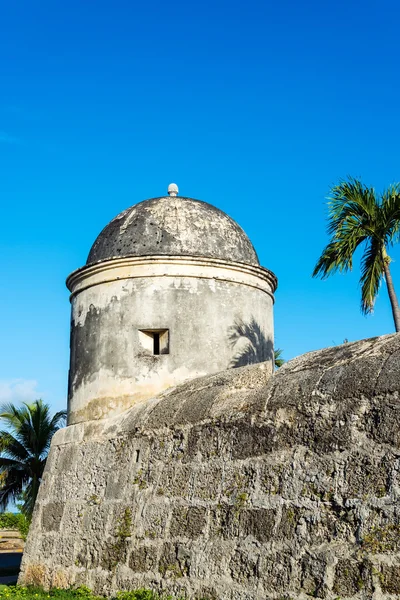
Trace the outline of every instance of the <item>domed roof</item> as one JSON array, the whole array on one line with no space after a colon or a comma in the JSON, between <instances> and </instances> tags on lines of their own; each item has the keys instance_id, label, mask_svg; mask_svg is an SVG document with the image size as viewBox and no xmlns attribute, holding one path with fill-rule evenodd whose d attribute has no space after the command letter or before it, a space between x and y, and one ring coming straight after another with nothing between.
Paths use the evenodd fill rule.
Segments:
<instances>
[{"instance_id":1,"label":"domed roof","mask_svg":"<svg viewBox=\"0 0 400 600\"><path fill-rule=\"evenodd\" d=\"M88 264L117 257L158 255L197 256L216 258L255 265L259 265L257 254L247 235L237 223L222 211L207 203L195 199L177 196L177 187L169 187L170 196L155 198L143 201L124 211L114 218L102 231L92 246L87 260Z\"/></svg>"}]
</instances>

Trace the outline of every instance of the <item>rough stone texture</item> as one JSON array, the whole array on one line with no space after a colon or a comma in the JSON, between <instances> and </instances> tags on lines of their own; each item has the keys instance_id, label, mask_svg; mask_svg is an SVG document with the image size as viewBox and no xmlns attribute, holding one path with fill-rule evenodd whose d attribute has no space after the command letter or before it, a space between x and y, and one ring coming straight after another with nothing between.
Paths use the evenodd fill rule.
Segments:
<instances>
[{"instance_id":1,"label":"rough stone texture","mask_svg":"<svg viewBox=\"0 0 400 600\"><path fill-rule=\"evenodd\" d=\"M269 379L261 365L239 368L192 381L149 401L138 404L116 418L73 425L57 433L53 441L22 564L21 583L42 583L46 585L87 585L99 593L109 594L118 589L150 587L197 599L205 597L221 600L358 599L392 600L400 596L400 406L399 397L400 335L392 335L313 352L291 361Z\"/></svg>"},{"instance_id":2,"label":"rough stone texture","mask_svg":"<svg viewBox=\"0 0 400 600\"><path fill-rule=\"evenodd\" d=\"M122 212L105 227L96 240L91 249L87 260L87 264L112 258L127 256L172 255L182 256L186 255L219 258L254 265L259 265L257 254L248 237L238 224L222 211L207 203L189 198L167 196L143 201Z\"/></svg>"}]
</instances>

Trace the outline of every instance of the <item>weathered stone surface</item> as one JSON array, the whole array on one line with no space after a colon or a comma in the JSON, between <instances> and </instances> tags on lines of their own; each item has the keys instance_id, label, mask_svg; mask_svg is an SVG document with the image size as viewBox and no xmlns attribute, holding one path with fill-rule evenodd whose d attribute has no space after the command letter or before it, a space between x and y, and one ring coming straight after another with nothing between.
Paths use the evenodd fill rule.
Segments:
<instances>
[{"instance_id":1,"label":"weathered stone surface","mask_svg":"<svg viewBox=\"0 0 400 600\"><path fill-rule=\"evenodd\" d=\"M64 504L55 502L47 504L46 511L42 513L42 526L45 531L58 531L63 513L64 509Z\"/></svg>"},{"instance_id":2,"label":"weathered stone surface","mask_svg":"<svg viewBox=\"0 0 400 600\"><path fill-rule=\"evenodd\" d=\"M334 592L343 597L354 596L362 591L371 594L372 586L371 564L366 562L354 561L351 559L342 559L338 561L335 570L335 577L333 589Z\"/></svg>"},{"instance_id":3,"label":"weathered stone surface","mask_svg":"<svg viewBox=\"0 0 400 600\"><path fill-rule=\"evenodd\" d=\"M71 344L68 425L116 416L132 406L186 381L220 372L231 367L237 368L251 364L261 363L270 376L273 370L273 296L277 279L265 268L207 258L182 260L178 257L149 257L145 260L137 257L120 259L85 268L71 275ZM175 420L181 423L198 423L211 415L211 407L220 391L224 392L223 377L205 385L200 403L192 403L189 395L182 390L160 409L167 426ZM158 408L153 415L159 428ZM245 390L235 398L239 403ZM228 396L224 401L232 410ZM156 333L159 348L154 347Z\"/></svg>"},{"instance_id":4,"label":"weathered stone surface","mask_svg":"<svg viewBox=\"0 0 400 600\"><path fill-rule=\"evenodd\" d=\"M199 600L304 600L311 598L365 600L391 600L400 593L400 418L398 357L400 353L400 335L392 335L311 353L285 364L269 381L260 365L229 371L192 381L111 419L70 426L55 435L38 500L22 566L21 582L49 585L87 585L103 595L122 589L149 587Z\"/></svg>"},{"instance_id":5,"label":"weathered stone surface","mask_svg":"<svg viewBox=\"0 0 400 600\"><path fill-rule=\"evenodd\" d=\"M142 573L148 572L154 570L157 564L157 546L142 545L132 550L129 560L129 566L132 571Z\"/></svg>"},{"instance_id":6,"label":"weathered stone surface","mask_svg":"<svg viewBox=\"0 0 400 600\"><path fill-rule=\"evenodd\" d=\"M206 523L206 509L202 507L178 507L173 510L170 531L170 536L173 537L189 538L193 539L199 537L204 530Z\"/></svg>"},{"instance_id":7,"label":"weathered stone surface","mask_svg":"<svg viewBox=\"0 0 400 600\"><path fill-rule=\"evenodd\" d=\"M384 593L398 595L400 594L400 564L394 565L383 565L380 573L379 574L379 578L381 585L382 590Z\"/></svg>"},{"instance_id":8,"label":"weathered stone surface","mask_svg":"<svg viewBox=\"0 0 400 600\"><path fill-rule=\"evenodd\" d=\"M237 223L219 209L205 202L185 197L173 197L167 196L143 201L129 208L117 216L105 227L96 240L89 254L87 264L115 257L128 256L171 255L183 255L221 258L255 265L259 264L255 250L246 234Z\"/></svg>"}]
</instances>

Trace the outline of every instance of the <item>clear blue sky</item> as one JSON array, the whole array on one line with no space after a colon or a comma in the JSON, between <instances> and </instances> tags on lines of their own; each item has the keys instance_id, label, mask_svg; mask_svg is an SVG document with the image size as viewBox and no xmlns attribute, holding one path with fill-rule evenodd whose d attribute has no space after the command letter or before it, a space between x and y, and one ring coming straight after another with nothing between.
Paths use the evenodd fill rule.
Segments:
<instances>
[{"instance_id":1,"label":"clear blue sky","mask_svg":"<svg viewBox=\"0 0 400 600\"><path fill-rule=\"evenodd\" d=\"M396 1L246 1L161 2L20 0L1 3L0 44L0 195L1 203L0 400L32 399L40 395L56 409L65 405L69 344L69 302L64 277L84 263L93 240L106 223L121 210L145 198L164 195L170 182L177 182L182 194L208 201L230 214L249 233L262 263L279 277L275 314L276 341L287 359L312 349L394 331L385 288L381 289L374 316L365 319L359 311L358 267L352 275L338 275L327 281L311 280L310 273L325 243L326 197L332 184L351 173L379 190L400 179L399 108L400 93L398 27L400 8ZM394 251L393 278L400 294L399 248Z\"/></svg>"}]
</instances>

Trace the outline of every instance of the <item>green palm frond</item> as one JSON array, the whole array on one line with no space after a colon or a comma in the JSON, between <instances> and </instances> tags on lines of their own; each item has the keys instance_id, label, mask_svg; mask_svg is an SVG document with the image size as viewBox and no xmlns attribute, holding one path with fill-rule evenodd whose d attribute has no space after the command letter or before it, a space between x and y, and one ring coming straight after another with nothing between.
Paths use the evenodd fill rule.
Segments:
<instances>
[{"instance_id":1,"label":"green palm frond","mask_svg":"<svg viewBox=\"0 0 400 600\"><path fill-rule=\"evenodd\" d=\"M400 240L400 183L389 186L385 192L377 197L374 188L367 187L360 180L350 177L341 181L331 189L328 205L328 232L330 239L317 262L312 275L324 279L336 272L345 272L352 269L354 254L358 247L364 246L361 267L361 310L365 315L372 311L383 275L387 275L389 294L396 330L400 330L400 312L389 270L390 259L387 254L387 247Z\"/></svg>"},{"instance_id":2,"label":"green palm frond","mask_svg":"<svg viewBox=\"0 0 400 600\"><path fill-rule=\"evenodd\" d=\"M57 430L66 423L66 411L60 411L51 417L49 406L38 400L30 404L25 403L18 407L10 403L0 406L0 417L7 428L0 432L0 473L2 477L0 491L0 507L5 508L8 502L16 499L24 490L24 501L23 510L29 516L32 512L38 489L45 465L52 437Z\"/></svg>"},{"instance_id":3,"label":"green palm frond","mask_svg":"<svg viewBox=\"0 0 400 600\"><path fill-rule=\"evenodd\" d=\"M14 461L8 461L5 459L0 459L0 464L2 468L2 471L5 475L0 491L0 508L4 510L10 500L16 501L26 485L29 483L29 475L21 464Z\"/></svg>"},{"instance_id":4,"label":"green palm frond","mask_svg":"<svg viewBox=\"0 0 400 600\"><path fill-rule=\"evenodd\" d=\"M358 246L366 240L366 235L360 227L355 227L354 229L342 232L341 237L333 239L325 248L314 269L313 273L313 277L320 276L324 279L330 275L337 271L341 272L345 272L352 269L353 263L353 255Z\"/></svg>"},{"instance_id":5,"label":"green palm frond","mask_svg":"<svg viewBox=\"0 0 400 600\"><path fill-rule=\"evenodd\" d=\"M17 429L26 422L27 419L29 419L29 412L25 404L20 407L15 406L11 403L4 403L0 408L0 418L4 421L6 425L13 429L13 428Z\"/></svg>"},{"instance_id":6,"label":"green palm frond","mask_svg":"<svg viewBox=\"0 0 400 600\"><path fill-rule=\"evenodd\" d=\"M282 355L283 354L283 350L278 348L274 350L274 360L275 368L280 368L285 362Z\"/></svg>"},{"instance_id":7,"label":"green palm frond","mask_svg":"<svg viewBox=\"0 0 400 600\"><path fill-rule=\"evenodd\" d=\"M374 189L366 187L358 180L349 177L349 181L342 181L331 189L331 195L328 199L329 218L328 233L335 236L342 226L349 226L366 225L371 220L373 221L376 210L376 198Z\"/></svg>"},{"instance_id":8,"label":"green palm frond","mask_svg":"<svg viewBox=\"0 0 400 600\"><path fill-rule=\"evenodd\" d=\"M384 269L384 264L382 256L382 248L377 239L372 238L369 242L362 258L361 267L361 277L360 281L361 287L361 310L365 315L373 312L374 305L383 275Z\"/></svg>"},{"instance_id":9,"label":"green palm frond","mask_svg":"<svg viewBox=\"0 0 400 600\"><path fill-rule=\"evenodd\" d=\"M388 246L398 242L400 237L400 184L395 184L390 186L382 195L382 199L381 210L382 214L381 223L382 233L385 237L385 245Z\"/></svg>"},{"instance_id":10,"label":"green palm frond","mask_svg":"<svg viewBox=\"0 0 400 600\"><path fill-rule=\"evenodd\" d=\"M24 513L28 515L32 515L35 502L39 490L40 480L35 477L31 478L25 489L24 494Z\"/></svg>"},{"instance_id":11,"label":"green palm frond","mask_svg":"<svg viewBox=\"0 0 400 600\"><path fill-rule=\"evenodd\" d=\"M14 431L12 434L10 431L5 430L0 432L0 450L3 455L7 455L21 461L28 461L32 454L29 448L28 448L21 443Z\"/></svg>"}]
</instances>

